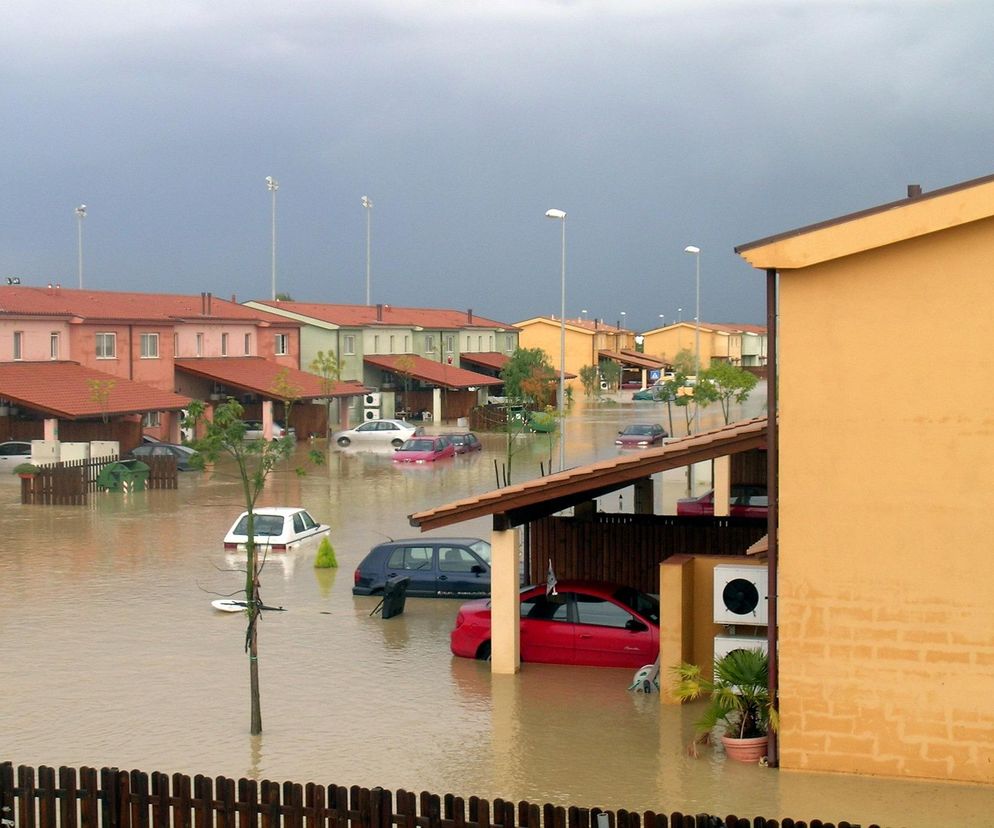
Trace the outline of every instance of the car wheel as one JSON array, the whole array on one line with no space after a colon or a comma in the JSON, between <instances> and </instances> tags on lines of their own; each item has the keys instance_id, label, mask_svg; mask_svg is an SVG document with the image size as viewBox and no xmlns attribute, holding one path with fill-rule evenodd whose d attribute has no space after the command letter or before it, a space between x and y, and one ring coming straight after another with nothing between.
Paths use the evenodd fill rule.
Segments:
<instances>
[{"instance_id":1,"label":"car wheel","mask_svg":"<svg viewBox=\"0 0 994 828\"><path fill-rule=\"evenodd\" d=\"M349 438L343 436L338 438L337 442L339 446L346 447L350 445L351 441Z\"/></svg>"},{"instance_id":2,"label":"car wheel","mask_svg":"<svg viewBox=\"0 0 994 828\"><path fill-rule=\"evenodd\" d=\"M403 445L403 441L399 439L395 439L391 441L391 445L396 448L398 448Z\"/></svg>"},{"instance_id":3,"label":"car wheel","mask_svg":"<svg viewBox=\"0 0 994 828\"><path fill-rule=\"evenodd\" d=\"M481 644L476 654L476 659L479 660L489 661L491 657L491 641L487 641Z\"/></svg>"}]
</instances>

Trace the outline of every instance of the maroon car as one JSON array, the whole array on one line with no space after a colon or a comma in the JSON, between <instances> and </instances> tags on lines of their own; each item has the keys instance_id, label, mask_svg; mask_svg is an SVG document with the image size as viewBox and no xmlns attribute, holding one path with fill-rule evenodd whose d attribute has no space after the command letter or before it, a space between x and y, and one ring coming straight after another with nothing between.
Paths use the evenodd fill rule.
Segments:
<instances>
[{"instance_id":1,"label":"maroon car","mask_svg":"<svg viewBox=\"0 0 994 828\"><path fill-rule=\"evenodd\" d=\"M737 517L766 518L768 513L768 501L767 490L765 486L755 485L733 484L731 488L730 499L730 517ZM712 490L697 498L688 498L677 500L677 516L714 516L714 491Z\"/></svg>"},{"instance_id":2,"label":"maroon car","mask_svg":"<svg viewBox=\"0 0 994 828\"><path fill-rule=\"evenodd\" d=\"M463 433L450 433L443 435L449 438L454 446L456 454L462 454L482 450L482 444L475 434L471 432Z\"/></svg>"},{"instance_id":3,"label":"maroon car","mask_svg":"<svg viewBox=\"0 0 994 828\"><path fill-rule=\"evenodd\" d=\"M657 598L630 587L599 582L559 581L553 594L548 594L546 584L527 587L520 592L520 653L522 661L593 666L638 668L655 661L659 647L659 603ZM480 599L461 605L450 638L450 648L454 655L469 658L488 659L491 653L491 605L489 599Z\"/></svg>"},{"instance_id":4,"label":"maroon car","mask_svg":"<svg viewBox=\"0 0 994 828\"><path fill-rule=\"evenodd\" d=\"M615 444L622 447L635 448L661 444L668 434L661 424L655 423L639 423L629 425L618 433Z\"/></svg>"}]
</instances>

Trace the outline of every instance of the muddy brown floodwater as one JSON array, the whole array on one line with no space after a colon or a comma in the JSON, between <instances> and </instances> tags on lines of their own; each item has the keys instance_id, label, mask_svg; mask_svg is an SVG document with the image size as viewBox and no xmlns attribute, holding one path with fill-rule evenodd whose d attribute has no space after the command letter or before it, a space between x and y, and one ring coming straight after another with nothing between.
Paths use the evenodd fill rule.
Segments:
<instances>
[{"instance_id":1,"label":"muddy brown floodwater","mask_svg":"<svg viewBox=\"0 0 994 828\"><path fill-rule=\"evenodd\" d=\"M315 571L313 549L272 558L263 573L262 594L268 604L287 608L264 616L260 632L263 735L250 738L243 616L214 612L209 600L238 590L241 580L220 546L223 534L242 507L239 484L229 475L182 474L178 491L96 495L88 508L21 507L15 478L0 481L3 538L0 556L0 758L31 765L88 765L405 789L613 809L727 813L913 826L988 824L994 793L983 787L777 771L725 762L720 755L685 756L697 709L660 705L658 697L627 692L633 671L528 664L514 677L490 677L488 665L451 657L447 639L459 602L408 598L404 615L386 621L370 614L378 600L351 596L352 570L371 545L386 537L411 536L408 513L495 488L494 461L505 462L505 438L483 434L484 452L425 467L394 468L388 452L331 451L326 465L300 477L284 469L272 475L260 505L302 505L330 526L340 568ZM618 404L577 406L567 429L567 459L570 466L616 455L613 434L630 421L667 421L661 404L631 403L627 392ZM534 477L559 451L541 434L522 439L512 462L515 482ZM665 509L683 492L685 476L675 471L664 478L660 500ZM436 533L488 537L489 522L483 518ZM604 511L630 510L630 492L603 498ZM763 398L757 394L737 416L763 414ZM703 425L718 424L716 410Z\"/></svg>"}]
</instances>

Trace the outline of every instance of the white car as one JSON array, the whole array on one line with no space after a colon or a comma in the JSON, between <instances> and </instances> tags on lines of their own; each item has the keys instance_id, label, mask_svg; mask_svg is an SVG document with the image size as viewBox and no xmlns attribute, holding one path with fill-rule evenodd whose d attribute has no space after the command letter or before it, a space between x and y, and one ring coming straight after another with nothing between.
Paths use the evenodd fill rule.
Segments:
<instances>
[{"instance_id":1,"label":"white car","mask_svg":"<svg viewBox=\"0 0 994 828\"><path fill-rule=\"evenodd\" d=\"M262 439L264 436L263 423L260 421L245 421L246 431L243 439L250 440ZM282 439L287 434L287 430L283 421L274 420L272 430L272 440ZM295 439L296 435L294 427L289 427L289 436Z\"/></svg>"},{"instance_id":2,"label":"white car","mask_svg":"<svg viewBox=\"0 0 994 828\"><path fill-rule=\"evenodd\" d=\"M378 419L367 421L352 429L345 430L334 433L332 438L335 443L342 447L347 447L353 444L373 446L387 444L398 447L411 437L422 434L424 429L412 425L404 420L388 419Z\"/></svg>"},{"instance_id":3,"label":"white car","mask_svg":"<svg viewBox=\"0 0 994 828\"><path fill-rule=\"evenodd\" d=\"M298 507L266 507L253 510L254 518L253 532L257 550L264 552L271 551L290 551L299 547L305 540L327 536L330 532L330 526L321 524L314 520L306 510ZM223 544L225 550L246 552L247 536L248 512L243 512L234 523L224 538Z\"/></svg>"},{"instance_id":4,"label":"white car","mask_svg":"<svg viewBox=\"0 0 994 828\"><path fill-rule=\"evenodd\" d=\"M22 441L9 441L0 443L0 473L5 473L10 474L15 467L22 463L31 461L32 449L30 442Z\"/></svg>"}]
</instances>

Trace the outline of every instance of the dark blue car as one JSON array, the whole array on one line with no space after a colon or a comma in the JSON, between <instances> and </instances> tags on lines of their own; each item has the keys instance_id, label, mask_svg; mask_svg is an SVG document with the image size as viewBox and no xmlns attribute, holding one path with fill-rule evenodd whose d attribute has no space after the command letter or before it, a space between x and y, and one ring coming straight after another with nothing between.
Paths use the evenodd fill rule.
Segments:
<instances>
[{"instance_id":1,"label":"dark blue car","mask_svg":"<svg viewBox=\"0 0 994 828\"><path fill-rule=\"evenodd\" d=\"M491 584L491 548L489 542L476 538L431 538L423 537L391 541L377 545L367 555L354 571L353 595L369 595L382 593L386 584L400 578L411 578L406 591L407 596L464 598L490 595Z\"/></svg>"}]
</instances>

